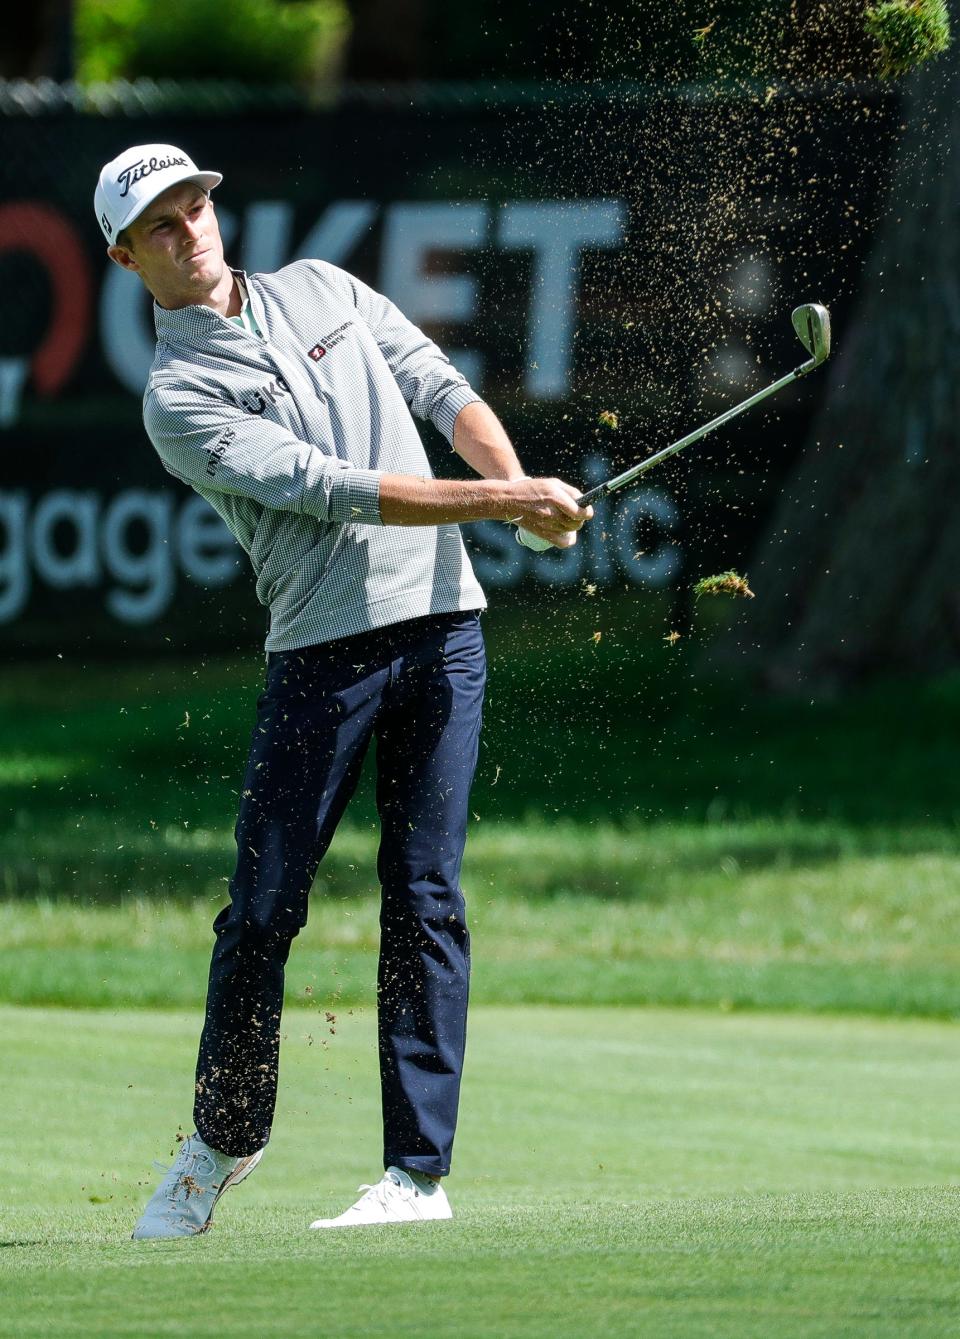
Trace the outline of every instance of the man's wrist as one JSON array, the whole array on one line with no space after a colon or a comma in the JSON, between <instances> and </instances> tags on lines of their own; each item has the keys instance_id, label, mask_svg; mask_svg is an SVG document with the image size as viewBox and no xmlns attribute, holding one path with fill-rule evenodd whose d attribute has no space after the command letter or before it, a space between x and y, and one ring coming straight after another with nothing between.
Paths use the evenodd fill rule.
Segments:
<instances>
[{"instance_id":1,"label":"man's wrist","mask_svg":"<svg viewBox=\"0 0 960 1339\"><path fill-rule=\"evenodd\" d=\"M488 519L507 520L522 509L514 492L516 484L508 480L444 481L413 476L384 474L380 484L380 513L384 524L436 524L468 522Z\"/></svg>"},{"instance_id":2,"label":"man's wrist","mask_svg":"<svg viewBox=\"0 0 960 1339\"><path fill-rule=\"evenodd\" d=\"M491 479L484 482L492 493L491 501L496 513L489 518L509 523L515 523L522 511L512 486L525 476L520 475L516 478L506 479Z\"/></svg>"}]
</instances>

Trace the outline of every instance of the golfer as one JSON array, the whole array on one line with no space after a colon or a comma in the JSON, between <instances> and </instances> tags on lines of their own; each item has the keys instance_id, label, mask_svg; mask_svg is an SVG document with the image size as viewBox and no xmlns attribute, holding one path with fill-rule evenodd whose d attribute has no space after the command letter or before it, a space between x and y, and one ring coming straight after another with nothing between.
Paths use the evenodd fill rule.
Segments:
<instances>
[{"instance_id":1,"label":"golfer","mask_svg":"<svg viewBox=\"0 0 960 1339\"><path fill-rule=\"evenodd\" d=\"M276 1096L285 963L293 940L306 921L310 885L358 780L364 753L376 737L382 904L377 1000L385 1175L339 1217L310 1224L317 1228L449 1218L452 1210L439 1180L449 1172L464 1052L470 943L459 880L485 684L485 655L479 620L484 603L457 525L482 518L516 522L535 538L567 548L592 510L576 506L577 489L556 479L527 479L499 421L433 343L386 298L332 264L308 258L264 276L228 269L210 192L222 181L173 145L130 147L103 168L95 194L95 211L114 263L139 276L153 297L158 342L144 397L144 426L165 468L211 503L250 557L259 600L270 610L266 669L236 823L237 861L228 905L218 916L196 1075L195 1132L185 1142L133 1231L136 1239L188 1236L207 1230L220 1195L256 1168L270 1135ZM434 480L411 413L432 423L481 479L455 482Z\"/></svg>"}]
</instances>

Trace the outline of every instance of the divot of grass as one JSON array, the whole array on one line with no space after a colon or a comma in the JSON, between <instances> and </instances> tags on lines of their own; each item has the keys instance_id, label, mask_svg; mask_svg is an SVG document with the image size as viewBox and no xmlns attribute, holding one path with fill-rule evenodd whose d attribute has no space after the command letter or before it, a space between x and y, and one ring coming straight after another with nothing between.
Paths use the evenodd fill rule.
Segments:
<instances>
[{"instance_id":1,"label":"divot of grass","mask_svg":"<svg viewBox=\"0 0 960 1339\"><path fill-rule=\"evenodd\" d=\"M950 43L950 18L945 0L882 0L878 4L868 6L865 13L865 25L868 34L878 47L878 69L882 78L894 78L909 74L921 64L946 50Z\"/></svg>"}]
</instances>

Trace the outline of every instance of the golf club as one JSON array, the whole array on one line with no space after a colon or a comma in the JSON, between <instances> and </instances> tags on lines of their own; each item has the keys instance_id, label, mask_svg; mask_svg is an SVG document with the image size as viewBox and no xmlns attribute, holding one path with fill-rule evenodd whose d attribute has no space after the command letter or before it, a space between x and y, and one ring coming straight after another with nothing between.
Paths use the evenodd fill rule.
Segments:
<instances>
[{"instance_id":1,"label":"golf club","mask_svg":"<svg viewBox=\"0 0 960 1339\"><path fill-rule=\"evenodd\" d=\"M798 306L792 313L792 325L811 358L767 387L715 418L706 424L622 473L586 492L577 499L579 506L584 507L630 485L656 465L713 431L758 403L819 367L829 356L831 348L830 314L827 308L817 302ZM531 548L541 552L552 545L521 529L517 533L518 541Z\"/></svg>"}]
</instances>

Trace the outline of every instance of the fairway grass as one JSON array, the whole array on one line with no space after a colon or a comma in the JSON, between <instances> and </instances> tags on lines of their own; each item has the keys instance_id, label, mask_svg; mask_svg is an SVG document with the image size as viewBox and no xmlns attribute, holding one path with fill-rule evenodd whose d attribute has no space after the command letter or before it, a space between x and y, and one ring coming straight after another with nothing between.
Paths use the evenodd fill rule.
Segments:
<instances>
[{"instance_id":1,"label":"fairway grass","mask_svg":"<svg viewBox=\"0 0 960 1339\"><path fill-rule=\"evenodd\" d=\"M228 1336L421 1336L425 1339L591 1339L596 1336L756 1339L935 1336L955 1334L960 1320L960 1199L956 1162L957 1034L953 1025L928 1021L564 1007L499 1007L474 1010L451 1195L454 1223L312 1235L305 1224L348 1203L358 1182L377 1177L380 1140L374 1018L365 1008L342 1012L333 1025L294 1010L285 1017L280 1103L272 1146L255 1176L226 1197L210 1235L186 1242L133 1244L126 1237L156 1176L150 1159L169 1157L178 1121L187 1129L198 1014L0 1009L8 1059L0 1156L4 1244L0 1252L0 1332L5 1336Z\"/></svg>"}]
</instances>

